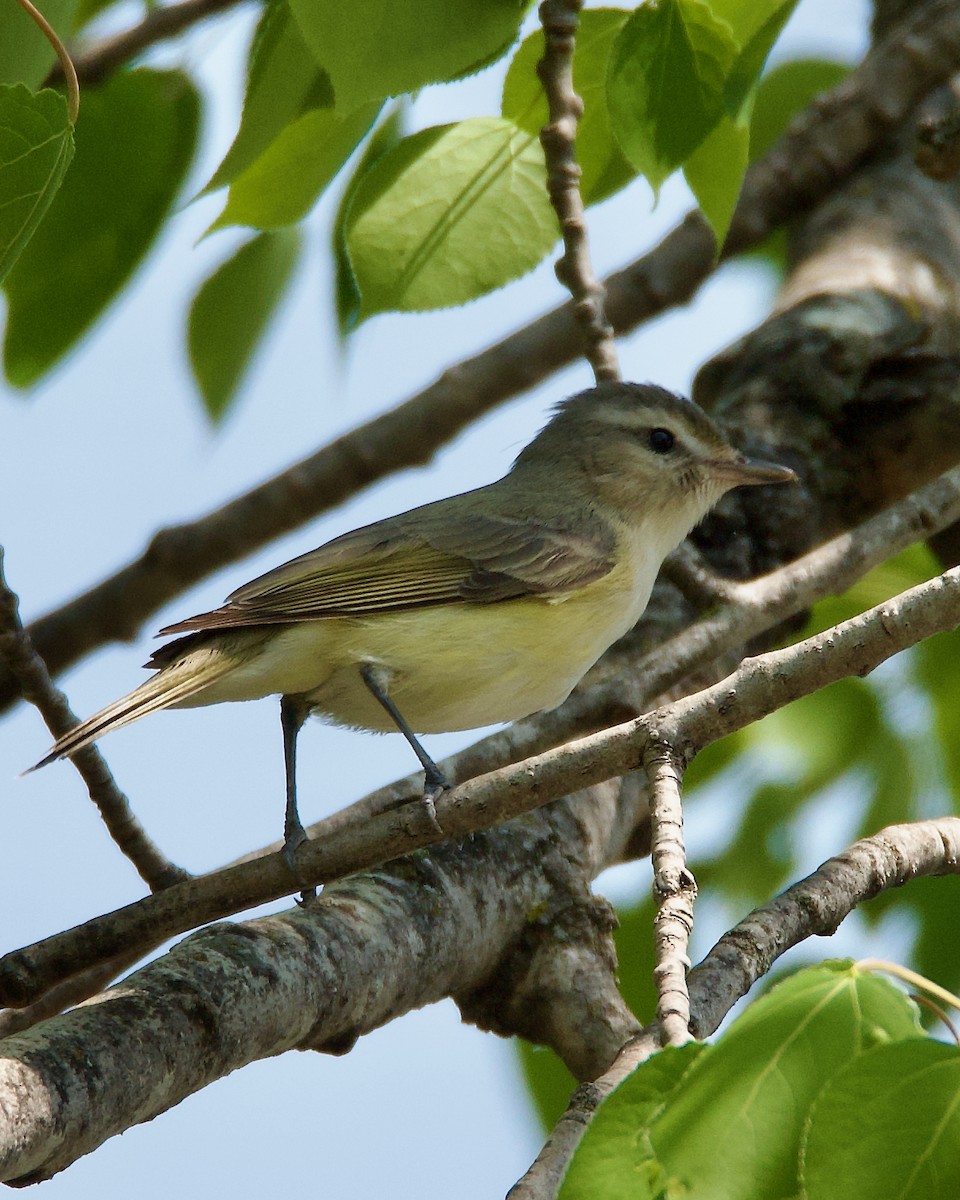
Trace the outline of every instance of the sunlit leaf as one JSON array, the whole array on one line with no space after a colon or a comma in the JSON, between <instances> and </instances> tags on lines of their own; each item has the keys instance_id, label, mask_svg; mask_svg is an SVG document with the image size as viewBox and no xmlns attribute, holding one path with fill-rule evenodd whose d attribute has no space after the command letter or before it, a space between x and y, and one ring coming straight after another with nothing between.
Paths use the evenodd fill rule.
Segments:
<instances>
[{"instance_id":1,"label":"sunlit leaf","mask_svg":"<svg viewBox=\"0 0 960 1200\"><path fill-rule=\"evenodd\" d=\"M724 116L687 159L683 167L684 176L714 232L718 248L722 246L736 206L749 157L749 127L746 119Z\"/></svg>"},{"instance_id":2,"label":"sunlit leaf","mask_svg":"<svg viewBox=\"0 0 960 1200\"><path fill-rule=\"evenodd\" d=\"M554 213L545 194L543 153L536 139L504 119L480 118L428 129L403 140L363 175L347 215L346 241L350 262L362 295L362 316L388 310L421 310L462 303L500 286L535 266L557 238Z\"/></svg>"},{"instance_id":3,"label":"sunlit leaf","mask_svg":"<svg viewBox=\"0 0 960 1200\"><path fill-rule=\"evenodd\" d=\"M231 182L255 161L290 124L310 109L333 108L333 90L328 75L318 66L286 4L276 1L266 6L251 47L247 82L240 127L226 155L203 191L209 192Z\"/></svg>"},{"instance_id":4,"label":"sunlit leaf","mask_svg":"<svg viewBox=\"0 0 960 1200\"><path fill-rule=\"evenodd\" d=\"M404 133L406 103L398 100L372 134L342 196L332 228L332 248L334 256L336 277L335 288L338 329L341 337L346 337L358 324L361 308L361 295L349 258L346 245L346 219L361 179L380 158L399 143Z\"/></svg>"},{"instance_id":5,"label":"sunlit leaf","mask_svg":"<svg viewBox=\"0 0 960 1200\"><path fill-rule=\"evenodd\" d=\"M874 1048L848 1064L829 1082L813 1107L803 1152L802 1180L804 1200L834 1200L839 1196L854 1196L861 1200L955 1200L960 1175L960 1048L927 1039L911 1039Z\"/></svg>"},{"instance_id":6,"label":"sunlit leaf","mask_svg":"<svg viewBox=\"0 0 960 1200\"><path fill-rule=\"evenodd\" d=\"M738 52L728 24L716 20L704 0L661 0L659 4L639 7L622 28L613 47L608 80L608 102L614 132L627 159L644 174L656 192L668 176L685 161L724 115L724 85Z\"/></svg>"},{"instance_id":7,"label":"sunlit leaf","mask_svg":"<svg viewBox=\"0 0 960 1200\"><path fill-rule=\"evenodd\" d=\"M630 1179L630 1200L661 1200L666 1196L708 1196L713 1200L779 1200L797 1195L799 1146L807 1114L825 1084L845 1064L873 1046L922 1036L914 1007L889 983L842 964L828 964L797 973L753 1003L714 1046L684 1047L682 1052L662 1053L642 1066L609 1097L593 1120L573 1160L560 1193L561 1200L622 1200L625 1179Z\"/></svg>"},{"instance_id":8,"label":"sunlit leaf","mask_svg":"<svg viewBox=\"0 0 960 1200\"><path fill-rule=\"evenodd\" d=\"M478 68L506 51L515 38L529 0L432 0L350 0L290 0L291 8L308 45L333 82L337 106L346 112L370 101L417 89L426 84L453 79Z\"/></svg>"},{"instance_id":9,"label":"sunlit leaf","mask_svg":"<svg viewBox=\"0 0 960 1200\"><path fill-rule=\"evenodd\" d=\"M754 89L774 43L800 0L712 0L713 13L719 18L728 21L740 49L736 60L726 80L724 91L725 108L732 118L741 115L744 104Z\"/></svg>"},{"instance_id":10,"label":"sunlit leaf","mask_svg":"<svg viewBox=\"0 0 960 1200\"><path fill-rule=\"evenodd\" d=\"M261 155L231 183L225 208L212 225L211 230L233 225L245 225L261 229L276 229L300 221L309 211L372 125L381 106L378 100L342 117L336 109L322 108L310 110L287 126Z\"/></svg>"}]
</instances>

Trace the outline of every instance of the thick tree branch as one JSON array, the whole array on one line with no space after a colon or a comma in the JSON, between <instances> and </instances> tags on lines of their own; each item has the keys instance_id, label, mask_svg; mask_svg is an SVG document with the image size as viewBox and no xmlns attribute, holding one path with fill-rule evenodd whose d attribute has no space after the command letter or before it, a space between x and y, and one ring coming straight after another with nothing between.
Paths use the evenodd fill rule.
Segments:
<instances>
[{"instance_id":1,"label":"thick tree branch","mask_svg":"<svg viewBox=\"0 0 960 1200\"><path fill-rule=\"evenodd\" d=\"M635 815L636 795L626 797L626 821L619 786L569 797L538 817L406 858L376 872L336 884L311 904L279 916L204 930L91 1003L4 1043L0 1067L0 1101L9 1117L0 1134L0 1178L25 1182L47 1176L136 1120L144 1120L243 1063L297 1046L342 1054L358 1036L394 1016L452 993L480 992L515 939L525 939L536 914L556 908L570 885L575 904L584 879L594 876L608 856L617 853ZM90 1104L88 1069L97 1063L97 1102ZM605 1059L592 1058L592 1071L603 1070L617 1049L614 1041ZM610 1028L621 1037L633 1028L620 1016ZM601 1015L587 1014L593 1025L579 1032L592 1036ZM27 1071L31 1074L30 1088L19 1087ZM572 1044L581 1040L573 1030L564 1038Z\"/></svg>"},{"instance_id":2,"label":"thick tree branch","mask_svg":"<svg viewBox=\"0 0 960 1200\"><path fill-rule=\"evenodd\" d=\"M889 827L854 844L764 906L755 910L722 938L691 973L689 981L694 1028L701 1039L715 1031L733 1006L785 951L812 936L830 936L859 904L915 878L960 873L960 818L945 818ZM509 1200L554 1200L569 1163L597 1109L617 1085L660 1047L659 1030L653 1025L627 1044L605 1075L576 1090L567 1109L528 1172L509 1193Z\"/></svg>"},{"instance_id":3,"label":"thick tree branch","mask_svg":"<svg viewBox=\"0 0 960 1200\"><path fill-rule=\"evenodd\" d=\"M116 640L131 640L155 611L186 588L391 473L426 461L474 419L573 360L579 351L571 305L567 304L541 317L494 346L446 371L436 383L390 412L349 433L284 472L198 521L159 532L141 557L100 584L29 626L33 642L54 675L97 647ZM930 0L914 8L900 33L875 46L848 80L796 122L768 156L750 168L723 256L752 247L790 214L808 210L884 141L927 92L960 66L960 11L951 0ZM606 280L608 318L620 334L674 305L687 302L716 266L713 235L700 214L691 214L654 250ZM19 694L10 674L0 668L0 710L10 705Z\"/></svg>"}]
</instances>

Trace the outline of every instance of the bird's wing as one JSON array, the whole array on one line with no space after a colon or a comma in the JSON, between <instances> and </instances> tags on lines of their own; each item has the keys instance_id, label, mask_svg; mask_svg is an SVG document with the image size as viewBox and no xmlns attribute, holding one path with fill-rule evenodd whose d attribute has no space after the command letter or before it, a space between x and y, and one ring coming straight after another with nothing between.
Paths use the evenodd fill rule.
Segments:
<instances>
[{"instance_id":1,"label":"bird's wing","mask_svg":"<svg viewBox=\"0 0 960 1200\"><path fill-rule=\"evenodd\" d=\"M353 531L275 569L233 592L223 607L165 628L163 634L370 614L458 602L486 603L527 595L555 595L574 590L605 575L613 566L614 532L598 521L571 532L523 518L446 511L434 520L403 515Z\"/></svg>"}]
</instances>

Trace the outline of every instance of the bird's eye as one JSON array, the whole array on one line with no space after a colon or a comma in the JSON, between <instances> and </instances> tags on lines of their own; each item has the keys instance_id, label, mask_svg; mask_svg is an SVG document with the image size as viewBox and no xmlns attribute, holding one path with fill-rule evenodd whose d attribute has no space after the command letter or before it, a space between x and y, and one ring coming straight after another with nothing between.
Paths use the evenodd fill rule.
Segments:
<instances>
[{"instance_id":1,"label":"bird's eye","mask_svg":"<svg viewBox=\"0 0 960 1200\"><path fill-rule=\"evenodd\" d=\"M649 431L648 438L648 443L652 451L657 454L665 454L672 450L675 444L675 438L672 432L665 428L655 428Z\"/></svg>"}]
</instances>

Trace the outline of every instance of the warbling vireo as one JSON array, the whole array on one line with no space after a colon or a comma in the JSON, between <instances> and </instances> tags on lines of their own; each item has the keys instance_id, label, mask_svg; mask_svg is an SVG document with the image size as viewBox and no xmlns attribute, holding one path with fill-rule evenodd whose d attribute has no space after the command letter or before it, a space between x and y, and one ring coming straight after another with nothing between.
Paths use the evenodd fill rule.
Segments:
<instances>
[{"instance_id":1,"label":"warbling vireo","mask_svg":"<svg viewBox=\"0 0 960 1200\"><path fill-rule=\"evenodd\" d=\"M507 476L491 484L387 519L345 534L233 591L223 607L169 626L161 634L186 634L156 650L147 666L157 671L153 677L61 738L38 766L68 756L104 734L157 710L280 695L286 772L285 852L289 865L305 836L296 805L295 754L297 732L310 712L355 729L402 732L425 769L425 799L429 805L448 783L414 736L510 721L561 703L602 652L634 625L643 612L662 561L727 490L742 485L782 483L796 478L788 468L746 459L730 446L714 423L694 404L653 385L607 383L561 402L550 422L520 454Z\"/></svg>"}]
</instances>

